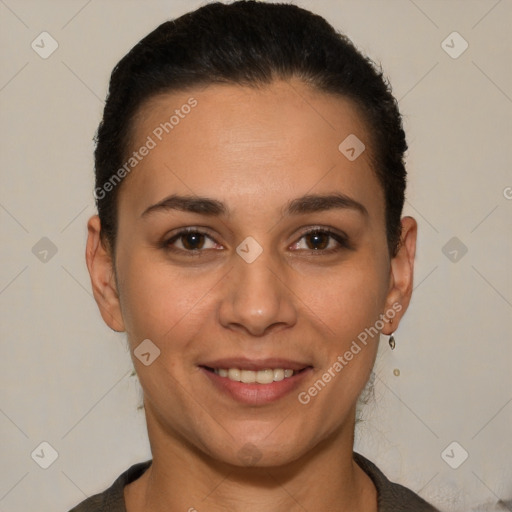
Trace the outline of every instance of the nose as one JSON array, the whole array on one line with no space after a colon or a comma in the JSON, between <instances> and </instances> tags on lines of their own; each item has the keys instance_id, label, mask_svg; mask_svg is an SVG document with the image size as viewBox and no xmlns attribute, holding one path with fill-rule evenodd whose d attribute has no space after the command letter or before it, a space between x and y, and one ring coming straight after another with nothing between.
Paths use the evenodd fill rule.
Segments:
<instances>
[{"instance_id":1,"label":"nose","mask_svg":"<svg viewBox=\"0 0 512 512\"><path fill-rule=\"evenodd\" d=\"M223 326L232 330L242 331L253 336L265 336L268 332L292 326L297 322L297 310L294 300L294 296L287 278L290 269L283 262L279 263L270 251L264 250L256 260L249 263L237 254L234 255L234 267L228 275L226 281L219 313L220 321Z\"/></svg>"}]
</instances>

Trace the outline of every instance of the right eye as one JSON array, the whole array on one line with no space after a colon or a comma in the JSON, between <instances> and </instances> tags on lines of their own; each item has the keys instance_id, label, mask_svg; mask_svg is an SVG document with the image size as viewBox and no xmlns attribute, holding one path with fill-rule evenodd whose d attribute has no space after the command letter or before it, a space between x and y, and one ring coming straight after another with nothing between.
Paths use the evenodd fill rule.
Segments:
<instances>
[{"instance_id":1,"label":"right eye","mask_svg":"<svg viewBox=\"0 0 512 512\"><path fill-rule=\"evenodd\" d=\"M180 231L164 241L163 244L164 249L174 252L189 253L188 255L198 255L204 249L215 249L215 247L204 247L207 238L215 244L216 244L215 240L205 232L195 228L187 228ZM175 246L176 242L179 246Z\"/></svg>"}]
</instances>

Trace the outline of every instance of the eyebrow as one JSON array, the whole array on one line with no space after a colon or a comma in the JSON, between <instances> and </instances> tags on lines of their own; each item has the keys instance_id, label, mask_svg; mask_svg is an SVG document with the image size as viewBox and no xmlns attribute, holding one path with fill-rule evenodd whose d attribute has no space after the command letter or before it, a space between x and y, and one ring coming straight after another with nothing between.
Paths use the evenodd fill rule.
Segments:
<instances>
[{"instance_id":1,"label":"eyebrow","mask_svg":"<svg viewBox=\"0 0 512 512\"><path fill-rule=\"evenodd\" d=\"M344 194L340 193L332 194L308 194L292 200L287 203L281 210L282 215L297 215L337 209L346 209L353 210L367 217L369 215L365 206L359 202ZM144 210L141 217L158 212L164 212L175 210L212 216L230 216L230 210L225 204L220 201L206 197L194 196L186 196L173 194Z\"/></svg>"}]
</instances>

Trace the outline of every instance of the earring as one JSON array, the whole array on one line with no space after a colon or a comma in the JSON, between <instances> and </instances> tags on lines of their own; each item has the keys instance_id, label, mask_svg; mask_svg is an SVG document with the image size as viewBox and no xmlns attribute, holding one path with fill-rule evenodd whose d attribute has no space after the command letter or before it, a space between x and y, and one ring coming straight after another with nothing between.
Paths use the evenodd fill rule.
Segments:
<instances>
[{"instance_id":1,"label":"earring","mask_svg":"<svg viewBox=\"0 0 512 512\"><path fill-rule=\"evenodd\" d=\"M393 350L394 350L396 345L394 335L393 337L393 333L391 333L390 337L388 343L389 341L389 345L392 351ZM390 325L392 325L393 321L393 319L390 319Z\"/></svg>"}]
</instances>

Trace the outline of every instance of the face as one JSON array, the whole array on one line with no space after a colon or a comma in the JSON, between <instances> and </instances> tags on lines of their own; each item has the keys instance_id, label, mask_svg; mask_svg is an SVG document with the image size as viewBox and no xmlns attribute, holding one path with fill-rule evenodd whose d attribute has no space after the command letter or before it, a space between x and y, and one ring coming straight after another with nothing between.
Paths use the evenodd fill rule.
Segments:
<instances>
[{"instance_id":1,"label":"face","mask_svg":"<svg viewBox=\"0 0 512 512\"><path fill-rule=\"evenodd\" d=\"M247 457L255 464L274 465L295 460L326 440L352 431L355 403L371 372L377 349L378 331L390 329L381 317L392 310L395 327L408 302L405 272L410 272L411 256L390 260L386 237L383 193L370 164L369 135L355 107L347 100L311 90L299 82L276 82L260 90L232 85L218 85L160 96L144 105L134 127L131 150L138 152L137 163L120 187L115 264L116 281L98 277L108 265L108 252L94 270L94 251L88 249L89 267L104 319L115 328L125 330L134 355L133 359L143 390L150 436L172 439L227 463L243 464ZM340 143L353 134L367 147L357 158L339 149Z\"/></svg>"}]
</instances>

